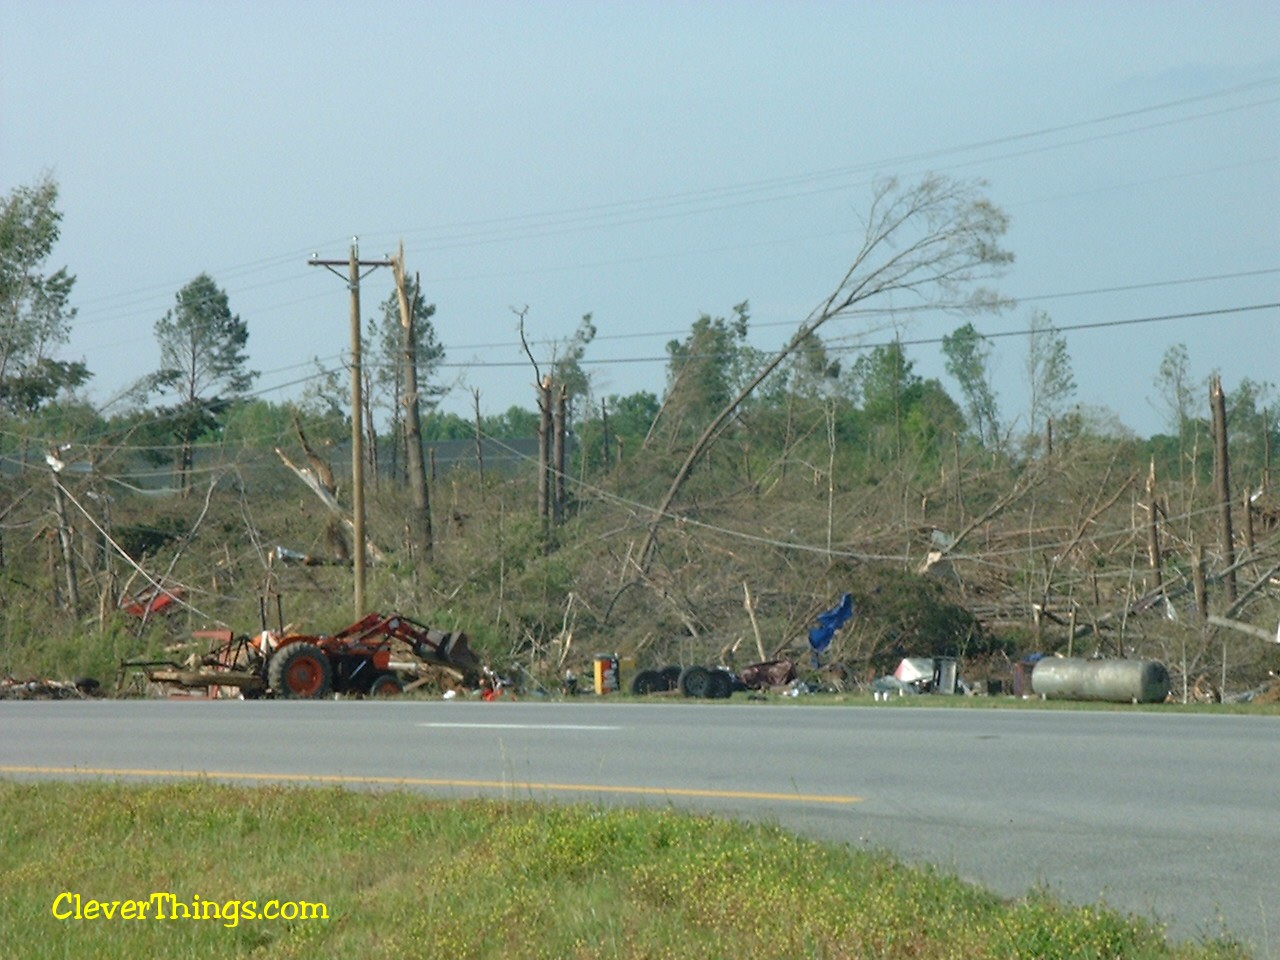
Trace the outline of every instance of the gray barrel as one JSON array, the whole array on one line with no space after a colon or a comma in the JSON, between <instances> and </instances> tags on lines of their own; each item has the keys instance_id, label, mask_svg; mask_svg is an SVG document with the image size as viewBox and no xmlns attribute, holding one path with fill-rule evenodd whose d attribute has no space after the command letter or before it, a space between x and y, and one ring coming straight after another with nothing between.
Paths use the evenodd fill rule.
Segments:
<instances>
[{"instance_id":1,"label":"gray barrel","mask_svg":"<svg viewBox=\"0 0 1280 960\"><path fill-rule=\"evenodd\" d=\"M1149 660L1089 660L1074 658L1045 657L1035 664L1031 679L1032 692L1046 698L1116 702L1162 702L1167 696L1171 687L1168 671L1161 662Z\"/></svg>"}]
</instances>

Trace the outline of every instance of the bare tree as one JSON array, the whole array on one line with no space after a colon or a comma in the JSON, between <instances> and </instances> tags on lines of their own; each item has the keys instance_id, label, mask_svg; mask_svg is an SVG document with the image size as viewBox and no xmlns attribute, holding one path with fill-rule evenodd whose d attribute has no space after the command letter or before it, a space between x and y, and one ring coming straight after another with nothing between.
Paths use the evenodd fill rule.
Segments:
<instances>
[{"instance_id":1,"label":"bare tree","mask_svg":"<svg viewBox=\"0 0 1280 960\"><path fill-rule=\"evenodd\" d=\"M420 335L414 330L420 289L419 279L416 273L411 284L405 273L403 243L392 261L402 332L403 418L406 453L413 507L409 520L412 541L420 563L432 558L433 542L428 482L422 447L418 374L419 358L417 352Z\"/></svg>"},{"instance_id":2,"label":"bare tree","mask_svg":"<svg viewBox=\"0 0 1280 960\"><path fill-rule=\"evenodd\" d=\"M877 183L868 217L863 243L839 283L800 325L786 344L775 353L703 429L655 510L637 560L641 573L650 569L659 529L689 475L740 406L779 365L809 341L823 325L834 318L859 314L857 308L871 301L882 301L884 308L942 307L967 310L990 309L1001 304L995 294L976 285L999 274L1014 258L998 244L1008 227L1008 217L985 197L983 183L930 175L911 188L902 188L895 178Z\"/></svg>"}]
</instances>

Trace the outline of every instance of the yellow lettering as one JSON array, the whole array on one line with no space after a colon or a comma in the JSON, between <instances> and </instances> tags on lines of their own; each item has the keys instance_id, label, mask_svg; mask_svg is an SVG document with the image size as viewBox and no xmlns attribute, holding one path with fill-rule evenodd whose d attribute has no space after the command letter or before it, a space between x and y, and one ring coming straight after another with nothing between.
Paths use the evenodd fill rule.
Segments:
<instances>
[{"instance_id":1,"label":"yellow lettering","mask_svg":"<svg viewBox=\"0 0 1280 960\"><path fill-rule=\"evenodd\" d=\"M69 892L63 892L58 895L53 902L51 909L52 914L55 919L64 920L69 919L72 915L72 909L70 906L66 907L66 912L59 914L59 904L65 901L72 901L73 895Z\"/></svg>"},{"instance_id":2,"label":"yellow lettering","mask_svg":"<svg viewBox=\"0 0 1280 960\"><path fill-rule=\"evenodd\" d=\"M139 919L146 920L147 918L147 910L152 904L148 901L136 901L139 914Z\"/></svg>"},{"instance_id":3,"label":"yellow lettering","mask_svg":"<svg viewBox=\"0 0 1280 960\"><path fill-rule=\"evenodd\" d=\"M327 907L326 903L313 903L301 900L300 904L302 912L300 918L304 920L311 919L329 919Z\"/></svg>"},{"instance_id":4,"label":"yellow lettering","mask_svg":"<svg viewBox=\"0 0 1280 960\"><path fill-rule=\"evenodd\" d=\"M103 916L108 920L113 919L116 912L120 905L120 901L113 901L109 903L103 902L100 904Z\"/></svg>"},{"instance_id":5,"label":"yellow lettering","mask_svg":"<svg viewBox=\"0 0 1280 960\"><path fill-rule=\"evenodd\" d=\"M263 911L263 919L274 920L279 918L279 901L274 899L267 902Z\"/></svg>"},{"instance_id":6,"label":"yellow lettering","mask_svg":"<svg viewBox=\"0 0 1280 960\"><path fill-rule=\"evenodd\" d=\"M90 920L97 919L100 905L98 901L94 900L90 900L84 905L83 912L83 919Z\"/></svg>"},{"instance_id":7,"label":"yellow lettering","mask_svg":"<svg viewBox=\"0 0 1280 960\"><path fill-rule=\"evenodd\" d=\"M152 894L149 900L156 908L156 915L155 919L160 920L166 919L164 911L164 905L166 898L174 899L172 894L157 892Z\"/></svg>"},{"instance_id":8,"label":"yellow lettering","mask_svg":"<svg viewBox=\"0 0 1280 960\"><path fill-rule=\"evenodd\" d=\"M179 919L179 913L181 913L181 919L192 920L192 913L187 904L177 900L176 896L170 894L171 902L171 910L170 919Z\"/></svg>"},{"instance_id":9,"label":"yellow lettering","mask_svg":"<svg viewBox=\"0 0 1280 960\"><path fill-rule=\"evenodd\" d=\"M252 920L257 919L256 901L246 901L242 904L241 911L241 917L246 920Z\"/></svg>"},{"instance_id":10,"label":"yellow lettering","mask_svg":"<svg viewBox=\"0 0 1280 960\"><path fill-rule=\"evenodd\" d=\"M282 904L280 914L282 919L291 921L298 919L298 903L291 901L287 901Z\"/></svg>"},{"instance_id":11,"label":"yellow lettering","mask_svg":"<svg viewBox=\"0 0 1280 960\"><path fill-rule=\"evenodd\" d=\"M204 920L217 919L221 919L221 913L219 904L213 901L204 901L202 905L203 909L200 919Z\"/></svg>"}]
</instances>

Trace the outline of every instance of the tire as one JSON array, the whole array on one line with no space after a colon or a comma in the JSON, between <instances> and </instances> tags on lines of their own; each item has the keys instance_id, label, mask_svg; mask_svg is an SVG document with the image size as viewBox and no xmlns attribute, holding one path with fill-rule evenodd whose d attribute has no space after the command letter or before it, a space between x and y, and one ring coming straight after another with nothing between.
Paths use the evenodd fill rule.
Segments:
<instances>
[{"instance_id":1,"label":"tire","mask_svg":"<svg viewBox=\"0 0 1280 960\"><path fill-rule=\"evenodd\" d=\"M630 688L631 694L639 696L643 696L668 689L664 678L661 672L654 670L643 670L634 675Z\"/></svg>"},{"instance_id":2,"label":"tire","mask_svg":"<svg viewBox=\"0 0 1280 960\"><path fill-rule=\"evenodd\" d=\"M394 673L384 672L376 675L370 683L366 695L370 697L380 697L397 696L403 693L403 684Z\"/></svg>"},{"instance_id":3,"label":"tire","mask_svg":"<svg viewBox=\"0 0 1280 960\"><path fill-rule=\"evenodd\" d=\"M685 668L681 673L678 680L678 688L685 696L693 698L707 698L711 679L711 672L704 667L695 665Z\"/></svg>"},{"instance_id":4,"label":"tire","mask_svg":"<svg viewBox=\"0 0 1280 960\"><path fill-rule=\"evenodd\" d=\"M683 669L677 665L664 667L660 672L663 682L662 690L674 690L678 689L680 675Z\"/></svg>"},{"instance_id":5,"label":"tire","mask_svg":"<svg viewBox=\"0 0 1280 960\"><path fill-rule=\"evenodd\" d=\"M325 697L331 691L332 671L329 659L317 645L306 642L295 642L276 650L268 665L268 682L276 697L287 699L316 699Z\"/></svg>"},{"instance_id":6,"label":"tire","mask_svg":"<svg viewBox=\"0 0 1280 960\"><path fill-rule=\"evenodd\" d=\"M734 678L728 671L721 669L714 669L709 671L709 675L706 696L711 699L727 699L732 696L734 685Z\"/></svg>"}]
</instances>

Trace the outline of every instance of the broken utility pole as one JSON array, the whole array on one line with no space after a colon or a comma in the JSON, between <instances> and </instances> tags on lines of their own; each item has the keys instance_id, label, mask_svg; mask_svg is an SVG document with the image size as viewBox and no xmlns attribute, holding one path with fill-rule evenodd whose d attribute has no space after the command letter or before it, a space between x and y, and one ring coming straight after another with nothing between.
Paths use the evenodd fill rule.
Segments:
<instances>
[{"instance_id":1,"label":"broken utility pole","mask_svg":"<svg viewBox=\"0 0 1280 960\"><path fill-rule=\"evenodd\" d=\"M353 237L348 260L321 260L315 253L308 261L310 265L325 267L338 276L343 276L335 267L348 266L347 278L351 299L351 345L352 467L352 484L354 605L357 618L365 615L365 570L366 564L365 541L364 477L362 370L361 351L360 284L362 277L378 267L391 266L393 262L388 258L377 260L359 260L357 240ZM362 267L370 268L362 275L360 271Z\"/></svg>"}]
</instances>

